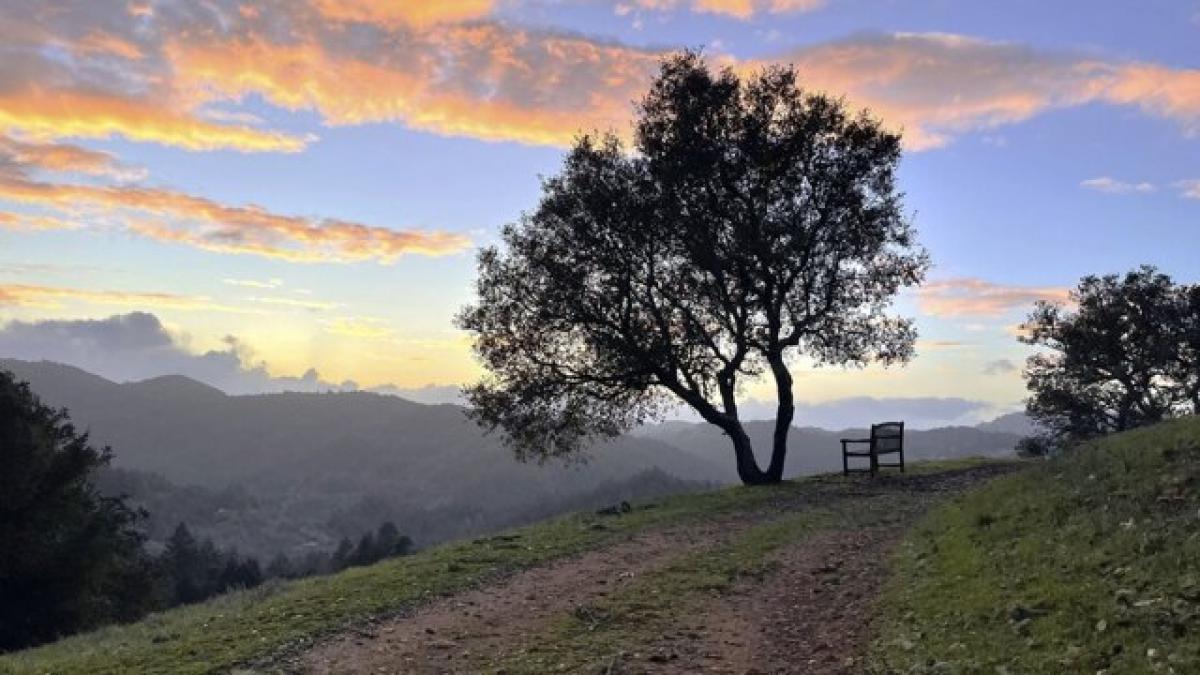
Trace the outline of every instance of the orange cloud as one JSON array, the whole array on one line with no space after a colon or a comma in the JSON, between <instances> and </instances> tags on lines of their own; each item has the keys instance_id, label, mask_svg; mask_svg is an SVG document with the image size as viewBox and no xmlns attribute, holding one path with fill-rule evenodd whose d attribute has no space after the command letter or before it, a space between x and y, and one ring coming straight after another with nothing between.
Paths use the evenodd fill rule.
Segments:
<instances>
[{"instance_id":1,"label":"orange cloud","mask_svg":"<svg viewBox=\"0 0 1200 675\"><path fill-rule=\"evenodd\" d=\"M466 249L471 244L466 237L454 233L396 230L331 219L320 220L276 214L257 206L228 206L209 199L167 189L123 186L99 186L40 182L21 177L0 178L0 199L75 212L83 210L113 215L138 234L163 241L181 243L212 251L252 254L302 262L348 262L370 260L390 262L405 254L445 255Z\"/></svg>"},{"instance_id":2,"label":"orange cloud","mask_svg":"<svg viewBox=\"0 0 1200 675\"><path fill-rule=\"evenodd\" d=\"M132 42L115 35L102 31L93 30L89 32L82 38L69 46L73 51L85 55L97 54L101 55L114 56L129 60L135 60L143 58L142 49Z\"/></svg>"},{"instance_id":3,"label":"orange cloud","mask_svg":"<svg viewBox=\"0 0 1200 675\"><path fill-rule=\"evenodd\" d=\"M229 149L247 152L277 151L296 152L304 149L310 139L272 131L265 131L245 126L215 124L172 109L162 103L105 93L35 87L22 91L0 93L0 133L16 134L41 140L69 138L105 138L120 136L136 141L160 143L190 150L210 150Z\"/></svg>"},{"instance_id":4,"label":"orange cloud","mask_svg":"<svg viewBox=\"0 0 1200 675\"><path fill-rule=\"evenodd\" d=\"M773 60L797 65L803 83L808 87L846 95L853 104L868 107L889 126L904 129L906 146L916 151L940 147L964 133L1023 121L1049 110L1097 102L1137 106L1148 112L1172 119L1190 130L1200 124L1200 72L1137 64L1123 64L1045 54L1022 46L950 34L930 33L898 33L860 36L806 48ZM743 71L769 62L747 62L738 65Z\"/></svg>"},{"instance_id":5,"label":"orange cloud","mask_svg":"<svg viewBox=\"0 0 1200 675\"><path fill-rule=\"evenodd\" d=\"M102 176L124 180L136 180L145 176L145 172L122 164L110 153L83 148L76 145L44 143L28 143L0 135L0 163L6 162L19 168L23 171L38 170L57 172L71 172Z\"/></svg>"},{"instance_id":6,"label":"orange cloud","mask_svg":"<svg viewBox=\"0 0 1200 675\"><path fill-rule=\"evenodd\" d=\"M936 316L1000 316L1017 309L1030 309L1035 302L1042 301L1065 303L1070 301L1069 289L1058 287L1032 287L1000 285L975 278L954 278L927 283L918 290L919 305L923 313Z\"/></svg>"},{"instance_id":7,"label":"orange cloud","mask_svg":"<svg viewBox=\"0 0 1200 675\"><path fill-rule=\"evenodd\" d=\"M273 4L205 2L184 13L168 5L145 7L131 23L128 8L114 6L107 18L73 8L37 13L12 9L0 19L0 32L17 54L4 65L24 84L0 87L0 132L43 139L122 137L198 150L298 151L309 139L237 121L238 111L218 111L211 106L259 96L279 108L314 111L329 125L393 122L431 133L560 146L568 144L580 130L628 128L633 109L655 72L662 52L489 21L498 0L456 0L444 2L374 2L367 0L312 0ZM743 71L774 63L796 63L805 86L847 96L853 105L869 107L891 127L904 129L907 146L915 151L943 146L962 134L1026 120L1049 110L1092 103L1130 106L1180 123L1187 132L1200 132L1200 71L1042 52L1030 48L958 35L898 33L854 36L755 61L721 60ZM669 9L677 6L735 16L814 10L822 0L627 0L617 8ZM48 45L64 53L52 58L45 53ZM89 31L93 25L105 25L109 32Z\"/></svg>"},{"instance_id":8,"label":"orange cloud","mask_svg":"<svg viewBox=\"0 0 1200 675\"><path fill-rule=\"evenodd\" d=\"M58 309L65 302L81 302L98 305L136 307L150 307L167 309L241 312L245 310L216 303L206 297L186 296L173 294L83 289L77 288L14 284L0 285L0 306L14 306Z\"/></svg>"},{"instance_id":9,"label":"orange cloud","mask_svg":"<svg viewBox=\"0 0 1200 675\"><path fill-rule=\"evenodd\" d=\"M434 133L559 146L568 144L582 130L627 129L633 113L631 102L640 97L657 69L660 52L485 23L389 34L400 46L372 43L372 50L347 49L338 34L304 33L284 44L255 33L235 38L171 42L165 50L180 89L210 100L239 100L254 93L285 109L317 111L327 123L337 125L391 122ZM1016 45L945 34L865 35L806 48L765 61L721 60L747 73L772 63L795 63L805 87L847 95L853 105L868 107L891 127L904 129L906 146L915 151L941 147L963 133L1019 122L1052 109L1098 102L1133 106L1181 122L1188 130L1200 125L1199 72L1047 55Z\"/></svg>"},{"instance_id":10,"label":"orange cloud","mask_svg":"<svg viewBox=\"0 0 1200 675\"><path fill-rule=\"evenodd\" d=\"M380 1L376 0L314 0L313 5L324 18L342 22L369 23L392 27L400 25L425 26L482 18L491 13L495 4L493 0L440 0L433 2Z\"/></svg>"},{"instance_id":11,"label":"orange cloud","mask_svg":"<svg viewBox=\"0 0 1200 675\"><path fill-rule=\"evenodd\" d=\"M774 14L813 11L825 5L825 0L694 0L693 7L696 11L723 14L743 19L747 19L758 13L769 13Z\"/></svg>"},{"instance_id":12,"label":"orange cloud","mask_svg":"<svg viewBox=\"0 0 1200 675\"><path fill-rule=\"evenodd\" d=\"M0 229L17 231L36 230L61 230L78 229L83 226L75 221L58 217L38 214L22 214L7 212L0 212Z\"/></svg>"},{"instance_id":13,"label":"orange cloud","mask_svg":"<svg viewBox=\"0 0 1200 675\"><path fill-rule=\"evenodd\" d=\"M826 5L826 0L691 0L688 7L697 12L719 14L747 20L760 13L777 14L814 11ZM633 5L641 9L655 11L662 11L674 9L685 3L680 0L634 0ZM618 12L622 12L631 5L618 4Z\"/></svg>"},{"instance_id":14,"label":"orange cloud","mask_svg":"<svg viewBox=\"0 0 1200 675\"><path fill-rule=\"evenodd\" d=\"M171 45L166 49L181 87L211 96L238 99L254 92L278 106L293 110L316 109L329 124L342 125L399 121L414 129L491 140L507 140L533 144L566 145L582 130L626 129L631 118L632 104L657 67L658 54L596 43L581 38L533 35L493 26L445 28L428 37L428 54L401 64L383 65L364 57L335 54L316 41L283 45L262 39ZM480 96L481 88L494 92Z\"/></svg>"}]
</instances>

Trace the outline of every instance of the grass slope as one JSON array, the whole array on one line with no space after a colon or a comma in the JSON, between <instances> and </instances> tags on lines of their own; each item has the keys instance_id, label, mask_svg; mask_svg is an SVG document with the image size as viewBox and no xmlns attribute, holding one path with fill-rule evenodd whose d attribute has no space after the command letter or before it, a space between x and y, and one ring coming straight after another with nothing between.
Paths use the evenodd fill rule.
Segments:
<instances>
[{"instance_id":1,"label":"grass slope","mask_svg":"<svg viewBox=\"0 0 1200 675\"><path fill-rule=\"evenodd\" d=\"M1193 417L1103 439L1029 470L996 481L938 508L910 535L898 555L898 570L885 596L872 661L877 672L932 673L1200 673L1200 418Z\"/></svg>"},{"instance_id":2,"label":"grass slope","mask_svg":"<svg viewBox=\"0 0 1200 675\"><path fill-rule=\"evenodd\" d=\"M163 612L131 625L110 627L30 650L0 656L0 673L204 673L222 671L309 643L314 638L361 619L401 612L431 597L456 592L504 574L621 540L640 530L736 510L759 508L798 488L796 483L766 488L731 488L708 493L678 496L617 518L576 514L491 537L437 547L418 554L328 576L295 581L228 595L210 602Z\"/></svg>"}]
</instances>

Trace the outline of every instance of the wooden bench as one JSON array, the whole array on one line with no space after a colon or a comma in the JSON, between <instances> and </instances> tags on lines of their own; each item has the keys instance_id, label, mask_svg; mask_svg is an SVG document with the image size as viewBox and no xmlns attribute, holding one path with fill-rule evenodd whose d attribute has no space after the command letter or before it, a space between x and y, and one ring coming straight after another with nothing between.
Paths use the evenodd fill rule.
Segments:
<instances>
[{"instance_id":1,"label":"wooden bench","mask_svg":"<svg viewBox=\"0 0 1200 675\"><path fill-rule=\"evenodd\" d=\"M886 422L872 425L869 438L861 439L841 439L844 476L854 472L868 472L873 475L882 467L898 467L903 474L904 470L903 422ZM850 468L849 462L852 457L869 459L869 468ZM880 456L898 454L898 462L880 462ZM867 444L868 448L860 450L850 449L854 444Z\"/></svg>"}]
</instances>

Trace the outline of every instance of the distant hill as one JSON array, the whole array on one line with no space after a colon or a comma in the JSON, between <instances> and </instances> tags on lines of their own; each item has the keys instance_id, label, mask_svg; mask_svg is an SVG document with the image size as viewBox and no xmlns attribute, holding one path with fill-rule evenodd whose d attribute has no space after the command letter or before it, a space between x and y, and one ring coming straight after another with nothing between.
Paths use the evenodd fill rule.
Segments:
<instances>
[{"instance_id":1,"label":"distant hill","mask_svg":"<svg viewBox=\"0 0 1200 675\"><path fill-rule=\"evenodd\" d=\"M0 360L0 366L26 381L49 404L68 408L75 425L89 431L94 442L114 447L114 469L107 481L114 491L126 491L153 512L169 513L198 526L199 533L259 555L283 549L293 554L333 547L341 535L355 536L390 519L421 544L487 531L616 498L627 498L632 484L649 496L666 490L683 491L725 479L724 462L715 462L650 438L623 438L596 450L588 464L521 464L494 437L485 436L457 405L422 405L394 396L369 393L290 393L234 397L183 376L168 376L132 383L115 383L62 363ZM151 528L158 534L176 523L159 521Z\"/></svg>"},{"instance_id":2,"label":"distant hill","mask_svg":"<svg viewBox=\"0 0 1200 675\"><path fill-rule=\"evenodd\" d=\"M1034 434L1037 429L1032 420L1023 412L1014 412L996 418L990 421L977 425L977 428L982 430L1014 434L1024 437Z\"/></svg>"}]
</instances>

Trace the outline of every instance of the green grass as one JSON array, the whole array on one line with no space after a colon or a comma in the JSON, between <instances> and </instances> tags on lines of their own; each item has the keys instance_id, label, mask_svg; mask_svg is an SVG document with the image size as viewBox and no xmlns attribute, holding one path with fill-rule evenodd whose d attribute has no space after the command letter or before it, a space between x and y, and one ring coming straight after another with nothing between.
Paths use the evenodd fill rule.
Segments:
<instances>
[{"instance_id":1,"label":"green grass","mask_svg":"<svg viewBox=\"0 0 1200 675\"><path fill-rule=\"evenodd\" d=\"M897 570L884 599L871 659L876 672L931 673L1200 673L1200 418L1193 417L1106 438L1020 473L990 483L933 511L909 536L899 552Z\"/></svg>"}]
</instances>

